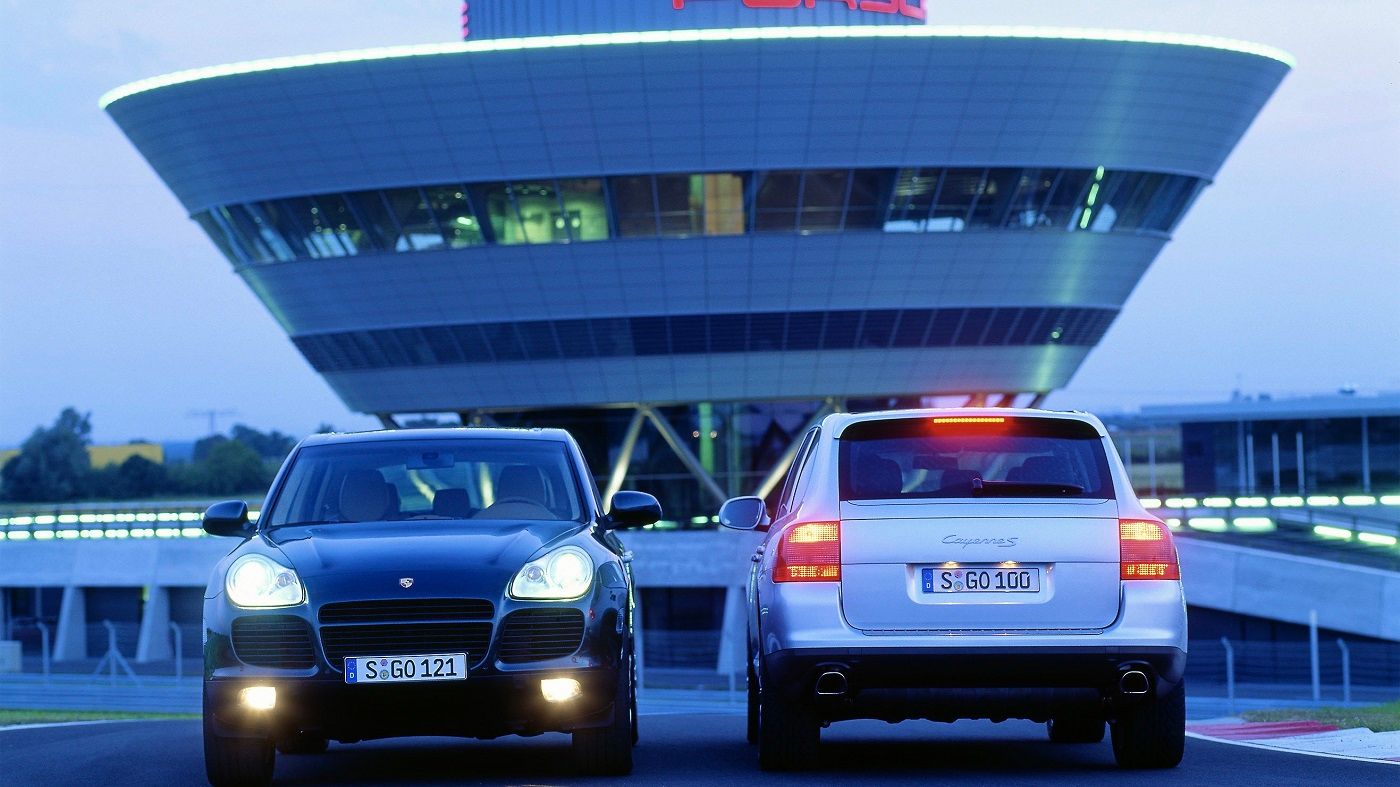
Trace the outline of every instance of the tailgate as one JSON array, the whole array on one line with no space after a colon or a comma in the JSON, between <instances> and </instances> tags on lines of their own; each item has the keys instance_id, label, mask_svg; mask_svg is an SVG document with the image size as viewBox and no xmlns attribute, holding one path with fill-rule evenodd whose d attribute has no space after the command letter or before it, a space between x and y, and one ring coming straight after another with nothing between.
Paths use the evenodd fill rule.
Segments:
<instances>
[{"instance_id":1,"label":"tailgate","mask_svg":"<svg viewBox=\"0 0 1400 787\"><path fill-rule=\"evenodd\" d=\"M1120 590L1117 504L1114 500L1034 501L908 503L841 503L842 611L849 625L862 630L1079 630L1107 628L1118 616Z\"/></svg>"}]
</instances>

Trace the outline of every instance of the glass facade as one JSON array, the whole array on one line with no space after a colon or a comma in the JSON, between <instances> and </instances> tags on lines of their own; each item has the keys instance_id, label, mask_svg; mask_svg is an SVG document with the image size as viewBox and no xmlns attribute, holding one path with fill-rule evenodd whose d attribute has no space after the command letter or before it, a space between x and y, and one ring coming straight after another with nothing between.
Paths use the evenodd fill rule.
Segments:
<instances>
[{"instance_id":1,"label":"glass facade","mask_svg":"<svg viewBox=\"0 0 1400 787\"><path fill-rule=\"evenodd\" d=\"M737 313L530 321L379 329L293 336L293 341L314 368L321 373L386 368L520 361L774 351L1051 345L1092 346L1100 340L1118 312L1110 309L1040 307L1002 307L992 308L899 309L769 313Z\"/></svg>"},{"instance_id":2,"label":"glass facade","mask_svg":"<svg viewBox=\"0 0 1400 787\"><path fill-rule=\"evenodd\" d=\"M1181 439L1184 485L1186 493L1253 494L1294 494L1374 492L1387 493L1400 489L1400 416L1375 416L1364 417L1183 423L1181 429Z\"/></svg>"},{"instance_id":3,"label":"glass facade","mask_svg":"<svg viewBox=\"0 0 1400 787\"><path fill-rule=\"evenodd\" d=\"M723 236L776 232L804 234L867 231L898 233L1028 230L1169 234L1206 182L1199 178L1158 173L1075 169L1007 168L906 168L767 171L642 175L423 186L278 199L221 206L193 217L234 264L258 264L386 252L412 252L485 245L551 244L610 240L616 238Z\"/></svg>"}]
</instances>

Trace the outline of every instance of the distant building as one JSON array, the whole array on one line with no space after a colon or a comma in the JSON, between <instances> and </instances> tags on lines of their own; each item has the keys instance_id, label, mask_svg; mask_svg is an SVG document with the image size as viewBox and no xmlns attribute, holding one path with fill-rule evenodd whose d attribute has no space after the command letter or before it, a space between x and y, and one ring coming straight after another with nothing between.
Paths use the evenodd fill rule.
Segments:
<instances>
[{"instance_id":1,"label":"distant building","mask_svg":"<svg viewBox=\"0 0 1400 787\"><path fill-rule=\"evenodd\" d=\"M112 465L119 465L132 456L139 456L157 464L163 464L165 460L165 452L162 444L139 442L119 445L95 445L86 447L90 463L93 468L100 468ZM20 453L19 449L0 450L0 467Z\"/></svg>"},{"instance_id":2,"label":"distant building","mask_svg":"<svg viewBox=\"0 0 1400 787\"><path fill-rule=\"evenodd\" d=\"M1120 451L1130 462L1135 484L1140 494L1299 495L1332 494L1400 494L1400 392L1369 396L1342 394L1297 398L1244 397L1218 403L1142 407L1138 414L1108 418Z\"/></svg>"}]
</instances>

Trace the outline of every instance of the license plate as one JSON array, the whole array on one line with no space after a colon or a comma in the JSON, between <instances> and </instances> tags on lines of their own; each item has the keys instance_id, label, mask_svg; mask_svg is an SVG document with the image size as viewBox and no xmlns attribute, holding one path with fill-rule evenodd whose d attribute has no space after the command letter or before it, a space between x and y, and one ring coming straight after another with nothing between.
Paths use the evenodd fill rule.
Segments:
<instances>
[{"instance_id":1,"label":"license plate","mask_svg":"<svg viewBox=\"0 0 1400 787\"><path fill-rule=\"evenodd\" d=\"M991 567L987 568L922 568L922 591L928 593L1040 592L1040 569L1036 567L1020 567L1014 568Z\"/></svg>"},{"instance_id":2,"label":"license plate","mask_svg":"<svg viewBox=\"0 0 1400 787\"><path fill-rule=\"evenodd\" d=\"M466 654L432 654L404 656L345 657L345 683L373 683L463 680L467 679L467 664Z\"/></svg>"}]
</instances>

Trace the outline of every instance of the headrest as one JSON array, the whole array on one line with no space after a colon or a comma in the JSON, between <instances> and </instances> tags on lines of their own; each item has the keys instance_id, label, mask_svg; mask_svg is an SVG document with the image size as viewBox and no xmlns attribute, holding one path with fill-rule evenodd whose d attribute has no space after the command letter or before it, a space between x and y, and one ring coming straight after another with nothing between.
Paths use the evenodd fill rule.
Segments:
<instances>
[{"instance_id":1,"label":"headrest","mask_svg":"<svg viewBox=\"0 0 1400 787\"><path fill-rule=\"evenodd\" d=\"M542 506L546 504L547 497L544 480L538 468L530 465L511 465L503 468L497 481L495 498L499 500L514 499L535 502Z\"/></svg>"},{"instance_id":2,"label":"headrest","mask_svg":"<svg viewBox=\"0 0 1400 787\"><path fill-rule=\"evenodd\" d=\"M1063 460L1052 456L1034 456L1025 460L1021 466L1009 472L1006 480L1020 483L1057 484L1067 484L1074 483L1073 473Z\"/></svg>"},{"instance_id":3,"label":"headrest","mask_svg":"<svg viewBox=\"0 0 1400 787\"><path fill-rule=\"evenodd\" d=\"M377 470L353 470L346 474L341 486L339 504L341 520L346 521L377 521L385 519L395 496L392 486L386 483L382 475Z\"/></svg>"},{"instance_id":4,"label":"headrest","mask_svg":"<svg viewBox=\"0 0 1400 787\"><path fill-rule=\"evenodd\" d=\"M474 512L470 498L466 490L457 488L444 488L436 491L432 506L432 513L441 516L456 518L469 518Z\"/></svg>"},{"instance_id":5,"label":"headrest","mask_svg":"<svg viewBox=\"0 0 1400 787\"><path fill-rule=\"evenodd\" d=\"M971 495L971 483L978 473L972 470L955 469L944 471L939 481L940 485L939 492L956 491L965 491Z\"/></svg>"},{"instance_id":6,"label":"headrest","mask_svg":"<svg viewBox=\"0 0 1400 787\"><path fill-rule=\"evenodd\" d=\"M894 461L875 454L865 454L856 465L853 471L854 486L858 497L877 499L899 497L903 490L903 475L898 463Z\"/></svg>"}]
</instances>

